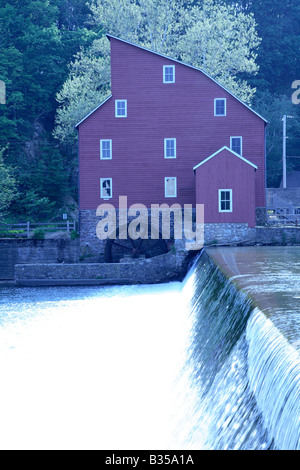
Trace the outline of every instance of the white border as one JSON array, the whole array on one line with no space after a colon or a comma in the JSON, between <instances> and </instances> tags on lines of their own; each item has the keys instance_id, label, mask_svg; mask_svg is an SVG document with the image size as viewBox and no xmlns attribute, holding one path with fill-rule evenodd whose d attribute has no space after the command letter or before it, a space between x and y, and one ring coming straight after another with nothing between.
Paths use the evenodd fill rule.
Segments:
<instances>
[{"instance_id":1,"label":"white border","mask_svg":"<svg viewBox=\"0 0 300 470\"><path fill-rule=\"evenodd\" d=\"M100 195L101 199L108 200L112 198L113 197L112 186L112 178L101 178L100 181ZM106 180L110 180L111 184L111 196L106 196L104 197L102 193L103 188L102 185L103 181L105 181Z\"/></svg>"},{"instance_id":2,"label":"white border","mask_svg":"<svg viewBox=\"0 0 300 470\"><path fill-rule=\"evenodd\" d=\"M165 198L177 198L177 177L166 177L164 178L165 184ZM172 179L175 180L175 195L166 195L166 184L168 179Z\"/></svg>"},{"instance_id":3,"label":"white border","mask_svg":"<svg viewBox=\"0 0 300 470\"><path fill-rule=\"evenodd\" d=\"M163 83L166 84L170 84L175 83L175 65L164 65L163 68ZM166 69L168 68L172 68L173 70L173 80L171 81L168 80L168 81L165 79L166 75Z\"/></svg>"},{"instance_id":4,"label":"white border","mask_svg":"<svg viewBox=\"0 0 300 470\"><path fill-rule=\"evenodd\" d=\"M103 160L112 160L112 139L100 139L100 159ZM110 142L110 157L108 158L103 157L102 151L103 153L102 143L104 142Z\"/></svg>"},{"instance_id":5,"label":"white border","mask_svg":"<svg viewBox=\"0 0 300 470\"><path fill-rule=\"evenodd\" d=\"M127 118L127 99L116 99L115 102L115 117L118 118ZM117 110L118 103L120 103L123 102L125 103L125 114L123 115L118 115Z\"/></svg>"},{"instance_id":6,"label":"white border","mask_svg":"<svg viewBox=\"0 0 300 470\"><path fill-rule=\"evenodd\" d=\"M240 139L241 145L241 151L240 156L244 155L243 154L243 137L241 136L231 136L230 139L230 148L234 153L234 150L232 148L232 139ZM235 153L237 153L236 151Z\"/></svg>"},{"instance_id":7,"label":"white border","mask_svg":"<svg viewBox=\"0 0 300 470\"><path fill-rule=\"evenodd\" d=\"M167 159L176 159L177 155L177 145L176 138L165 138L164 141L164 158ZM174 156L172 157L167 156L167 141L168 141L170 140L174 141Z\"/></svg>"},{"instance_id":8,"label":"white border","mask_svg":"<svg viewBox=\"0 0 300 470\"><path fill-rule=\"evenodd\" d=\"M227 99L225 98L215 98L214 101L214 116L217 117L226 117L227 115ZM225 114L216 114L216 103L217 101L221 101L221 100L225 102L225 108L224 106Z\"/></svg>"},{"instance_id":9,"label":"white border","mask_svg":"<svg viewBox=\"0 0 300 470\"><path fill-rule=\"evenodd\" d=\"M232 193L232 189L219 189L218 192L218 197L219 213L232 213L233 211L233 206ZM221 207L221 194L222 190L223 192L225 191L230 193L230 210L222 210Z\"/></svg>"}]
</instances>

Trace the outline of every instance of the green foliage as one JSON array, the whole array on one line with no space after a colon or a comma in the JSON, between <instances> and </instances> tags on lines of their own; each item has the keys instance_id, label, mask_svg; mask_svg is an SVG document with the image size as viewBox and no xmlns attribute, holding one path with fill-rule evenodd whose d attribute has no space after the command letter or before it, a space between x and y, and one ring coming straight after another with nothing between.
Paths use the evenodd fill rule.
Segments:
<instances>
[{"instance_id":1,"label":"green foliage","mask_svg":"<svg viewBox=\"0 0 300 470\"><path fill-rule=\"evenodd\" d=\"M13 201L17 196L17 185L16 180L13 174L13 170L8 166L4 162L3 155L6 149L0 149L0 219L3 217Z\"/></svg>"},{"instance_id":2,"label":"green foliage","mask_svg":"<svg viewBox=\"0 0 300 470\"><path fill-rule=\"evenodd\" d=\"M232 91L243 100L250 103L255 91L242 79L238 77L238 73L256 74L257 70L255 50L260 42L255 29L256 25L253 16L237 11L232 7L221 4L212 0L206 0L200 5L193 5L191 1L173 0L92 0L91 7L93 24L101 27L104 31L119 37L173 57L199 67ZM76 137L74 129L75 124L96 107L109 94L110 84L110 70L109 43L105 37L94 41L90 48L79 53L70 67L70 74L57 96L60 107L57 113L54 135L63 142L72 142Z\"/></svg>"},{"instance_id":3,"label":"green foliage","mask_svg":"<svg viewBox=\"0 0 300 470\"><path fill-rule=\"evenodd\" d=\"M35 239L44 240L45 238L45 231L42 229L35 229L33 233L32 238Z\"/></svg>"}]
</instances>

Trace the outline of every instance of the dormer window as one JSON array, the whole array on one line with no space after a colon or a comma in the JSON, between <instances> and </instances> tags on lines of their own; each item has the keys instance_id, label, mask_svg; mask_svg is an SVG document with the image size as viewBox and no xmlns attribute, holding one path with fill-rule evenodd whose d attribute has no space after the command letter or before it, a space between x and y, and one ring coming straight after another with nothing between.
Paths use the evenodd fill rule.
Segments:
<instances>
[{"instance_id":1,"label":"dormer window","mask_svg":"<svg viewBox=\"0 0 300 470\"><path fill-rule=\"evenodd\" d=\"M226 99L224 98L214 99L214 116L226 116L227 111L226 108Z\"/></svg>"},{"instance_id":2,"label":"dormer window","mask_svg":"<svg viewBox=\"0 0 300 470\"><path fill-rule=\"evenodd\" d=\"M169 66L164 66L163 69L163 83L175 83L175 66L173 65Z\"/></svg>"}]
</instances>

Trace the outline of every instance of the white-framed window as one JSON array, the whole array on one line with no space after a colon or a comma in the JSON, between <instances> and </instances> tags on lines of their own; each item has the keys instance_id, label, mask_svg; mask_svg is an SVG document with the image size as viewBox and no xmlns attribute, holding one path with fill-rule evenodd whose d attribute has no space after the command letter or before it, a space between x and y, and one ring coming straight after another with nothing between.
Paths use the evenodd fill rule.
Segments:
<instances>
[{"instance_id":1,"label":"white-framed window","mask_svg":"<svg viewBox=\"0 0 300 470\"><path fill-rule=\"evenodd\" d=\"M242 156L242 137L238 136L239 137L231 137L230 140L230 146L231 150L238 154L238 155Z\"/></svg>"},{"instance_id":2,"label":"white-framed window","mask_svg":"<svg viewBox=\"0 0 300 470\"><path fill-rule=\"evenodd\" d=\"M219 192L219 212L232 212L233 210L232 197L232 189L219 189L218 194Z\"/></svg>"},{"instance_id":3,"label":"white-framed window","mask_svg":"<svg viewBox=\"0 0 300 470\"><path fill-rule=\"evenodd\" d=\"M127 100L123 99L121 100L115 100L115 117L122 118L126 118L127 116Z\"/></svg>"},{"instance_id":4,"label":"white-framed window","mask_svg":"<svg viewBox=\"0 0 300 470\"><path fill-rule=\"evenodd\" d=\"M226 98L216 98L214 101L214 116L226 116L227 112L227 107Z\"/></svg>"},{"instance_id":5,"label":"white-framed window","mask_svg":"<svg viewBox=\"0 0 300 470\"><path fill-rule=\"evenodd\" d=\"M163 83L175 83L175 65L165 65L167 66L163 66Z\"/></svg>"},{"instance_id":6,"label":"white-framed window","mask_svg":"<svg viewBox=\"0 0 300 470\"><path fill-rule=\"evenodd\" d=\"M171 198L177 197L177 178L175 177L165 177L165 196L166 198L173 197Z\"/></svg>"},{"instance_id":7,"label":"white-framed window","mask_svg":"<svg viewBox=\"0 0 300 470\"><path fill-rule=\"evenodd\" d=\"M105 160L112 159L112 140L110 139L101 139L100 142L100 158L101 160Z\"/></svg>"},{"instance_id":8,"label":"white-framed window","mask_svg":"<svg viewBox=\"0 0 300 470\"><path fill-rule=\"evenodd\" d=\"M164 141L164 156L166 159L170 158L175 159L176 157L176 138L165 138Z\"/></svg>"},{"instance_id":9,"label":"white-framed window","mask_svg":"<svg viewBox=\"0 0 300 470\"><path fill-rule=\"evenodd\" d=\"M100 190L101 198L104 199L108 199L112 198L112 178L101 178L100 183Z\"/></svg>"}]
</instances>

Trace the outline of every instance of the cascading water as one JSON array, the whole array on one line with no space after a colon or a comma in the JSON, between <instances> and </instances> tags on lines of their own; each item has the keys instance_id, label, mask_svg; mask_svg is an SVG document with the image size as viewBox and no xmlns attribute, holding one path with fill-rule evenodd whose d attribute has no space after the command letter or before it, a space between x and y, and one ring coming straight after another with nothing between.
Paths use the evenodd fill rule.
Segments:
<instances>
[{"instance_id":1,"label":"cascading water","mask_svg":"<svg viewBox=\"0 0 300 470\"><path fill-rule=\"evenodd\" d=\"M155 286L135 286L58 288L0 289L0 449L170 449L299 449L300 423L299 396L300 372L298 332L299 319L285 316L285 322L294 327L289 340L259 308L254 308L249 290L237 288L206 253L202 252L182 284L178 282ZM274 278L270 284L271 297L274 290ZM279 325L283 324L282 318L275 318ZM300 296L295 292L295 302ZM291 257L295 265L295 253ZM229 260L230 251L226 251Z\"/></svg>"},{"instance_id":2,"label":"cascading water","mask_svg":"<svg viewBox=\"0 0 300 470\"><path fill-rule=\"evenodd\" d=\"M268 318L258 308L254 308L251 300L244 292L239 290L224 275L205 253L194 267L193 280L194 287L191 303L193 326L189 351L190 389L197 389L197 402L191 410L189 436L185 444L197 449L197 443L201 442L202 447L208 449L263 449L298 450L300 434L300 359L298 351L284 337Z\"/></svg>"}]
</instances>

